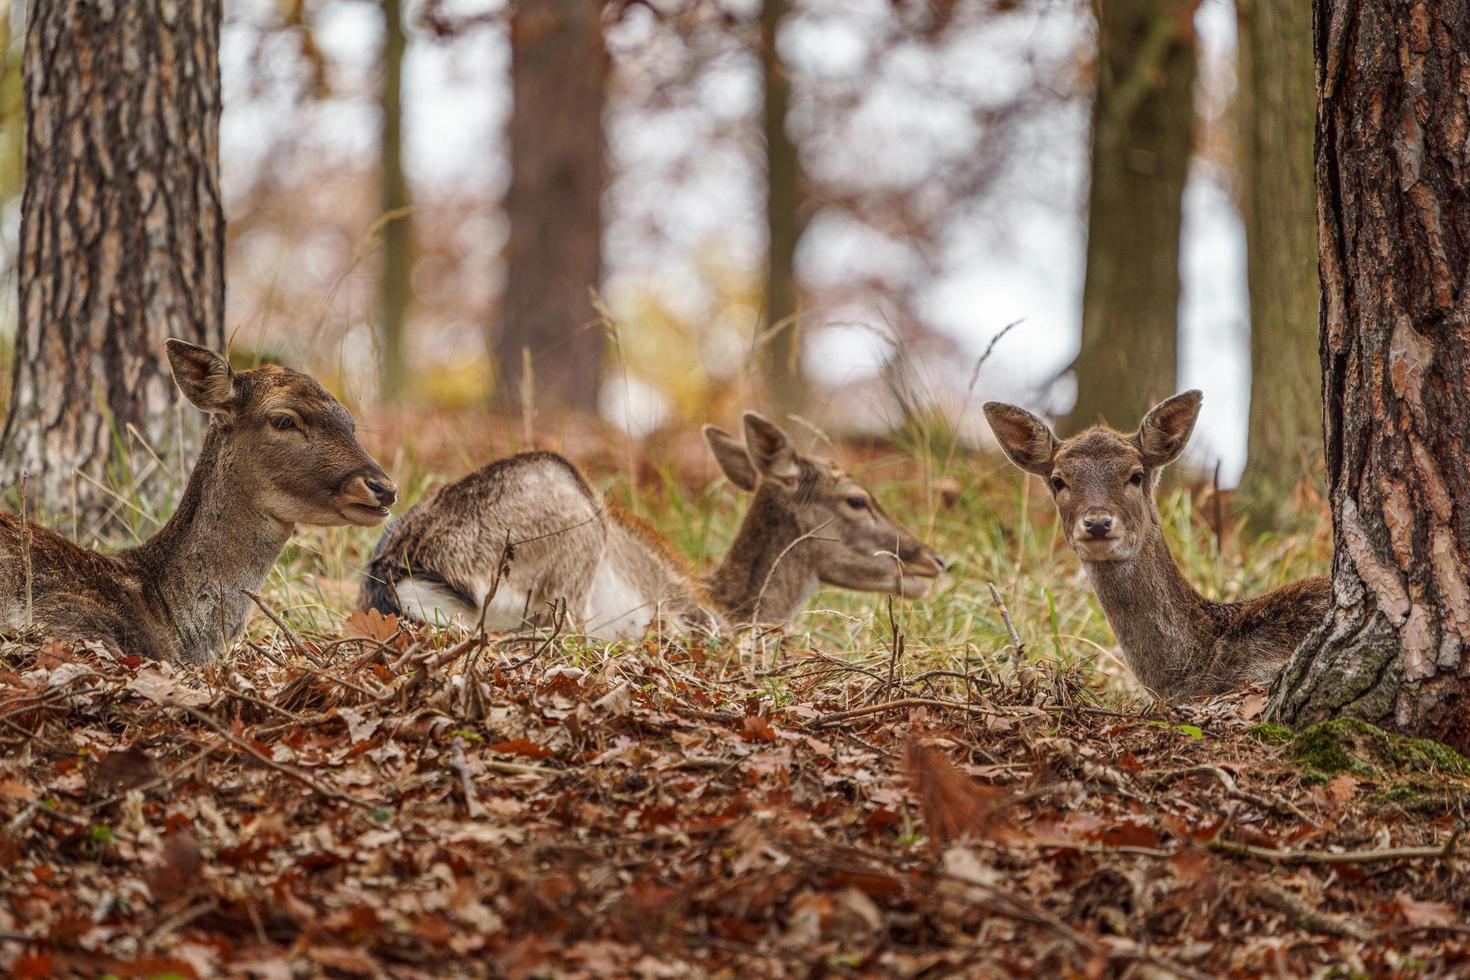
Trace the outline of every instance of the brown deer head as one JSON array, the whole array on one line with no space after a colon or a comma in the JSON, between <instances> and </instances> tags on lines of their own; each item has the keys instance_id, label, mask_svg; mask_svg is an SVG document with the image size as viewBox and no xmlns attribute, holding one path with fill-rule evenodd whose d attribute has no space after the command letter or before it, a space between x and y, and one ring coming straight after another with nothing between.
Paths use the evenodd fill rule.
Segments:
<instances>
[{"instance_id":1,"label":"brown deer head","mask_svg":"<svg viewBox=\"0 0 1470 980\"><path fill-rule=\"evenodd\" d=\"M1203 396L1197 389L1174 396L1151 409L1136 432L1126 435L1104 426L1093 427L1065 441L1059 440L1045 422L1019 407L997 402L986 403L984 413L1004 452L1015 465L1048 481L1067 539L1082 560L1091 562L1131 560L1147 537L1159 532L1160 521L1153 495L1161 469L1178 458L1194 428Z\"/></svg>"},{"instance_id":2,"label":"brown deer head","mask_svg":"<svg viewBox=\"0 0 1470 980\"><path fill-rule=\"evenodd\" d=\"M704 426L705 440L724 473L735 486L756 494L747 521L760 521L778 538L787 529L796 531L789 542L792 560L808 562L822 584L854 590L891 593L910 598L922 598L945 567L937 553L888 515L865 487L832 461L799 453L787 433L755 412L744 414L744 443L714 426Z\"/></svg>"},{"instance_id":3,"label":"brown deer head","mask_svg":"<svg viewBox=\"0 0 1470 980\"><path fill-rule=\"evenodd\" d=\"M173 338L165 344L175 382L191 404L211 415L211 433L217 441L218 451L242 502L285 524L376 526L384 521L397 497L397 488L356 439L354 420L342 405L311 376L273 365L236 373L222 355Z\"/></svg>"}]
</instances>

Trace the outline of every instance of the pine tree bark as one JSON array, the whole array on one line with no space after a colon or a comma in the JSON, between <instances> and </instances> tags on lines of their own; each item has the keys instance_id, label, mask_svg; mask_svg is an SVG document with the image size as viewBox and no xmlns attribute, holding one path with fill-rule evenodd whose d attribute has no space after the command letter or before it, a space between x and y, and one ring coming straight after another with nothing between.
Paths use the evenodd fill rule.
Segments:
<instances>
[{"instance_id":1,"label":"pine tree bark","mask_svg":"<svg viewBox=\"0 0 1470 980\"><path fill-rule=\"evenodd\" d=\"M1300 647L1273 690L1271 714L1296 725L1345 713L1470 749L1470 459L1466 423L1470 416L1470 165L1465 153L1470 106L1463 81L1470 40L1470 1L1315 0L1321 324L1325 460L1335 539L1333 582L1336 603L1325 624Z\"/></svg>"},{"instance_id":2,"label":"pine tree bark","mask_svg":"<svg viewBox=\"0 0 1470 980\"><path fill-rule=\"evenodd\" d=\"M763 0L760 17L762 78L764 92L763 123L766 153L768 246L765 283L764 354L767 396L779 418L801 410L805 392L801 362L800 296L795 266L796 253L803 230L801 171L797 148L786 128L791 98L789 74L776 46L780 27L788 11L788 0Z\"/></svg>"},{"instance_id":3,"label":"pine tree bark","mask_svg":"<svg viewBox=\"0 0 1470 980\"><path fill-rule=\"evenodd\" d=\"M0 479L12 489L27 472L32 509L70 512L75 487L78 517L90 525L108 511L109 497L77 473L100 478L116 443L132 445L131 431L176 472L182 471L202 428L195 412L175 412L177 400L162 345L171 336L219 349L224 341L223 215L219 190L218 130L221 102L218 50L221 12L218 0L129 0L125 2L49 0L30 5L23 73L27 125L19 259L19 317L11 402L0 448ZM156 504L167 489L166 480L141 481L137 491ZM148 453L134 451L129 482L148 469Z\"/></svg>"},{"instance_id":4,"label":"pine tree bark","mask_svg":"<svg viewBox=\"0 0 1470 980\"><path fill-rule=\"evenodd\" d=\"M603 113L607 66L598 0L524 0L516 5L511 24L513 108L509 128L513 176L506 200L510 223L502 324L494 345L502 378L501 396L516 404L523 396L523 352L530 352L535 401L587 412L597 411L603 339L590 295L601 283L601 199L605 182Z\"/></svg>"},{"instance_id":5,"label":"pine tree bark","mask_svg":"<svg viewBox=\"0 0 1470 980\"><path fill-rule=\"evenodd\" d=\"M1245 185L1242 207L1246 227L1251 329L1251 398L1247 464L1239 494L1253 525L1262 529L1284 529L1300 518L1292 493L1306 479L1315 479L1320 458L1321 395L1318 350L1318 305L1316 196L1312 157L1315 108L1311 8L1300 0L1238 0L1240 43L1241 166Z\"/></svg>"},{"instance_id":6,"label":"pine tree bark","mask_svg":"<svg viewBox=\"0 0 1470 980\"><path fill-rule=\"evenodd\" d=\"M379 331L381 350L381 389L384 397L390 399L402 393L406 376L404 338L410 290L410 255L412 223L409 213L410 201L402 154L402 69L406 46L402 0L382 0L385 32L382 56L380 160L383 232L383 263L380 293Z\"/></svg>"},{"instance_id":7,"label":"pine tree bark","mask_svg":"<svg viewBox=\"0 0 1470 980\"><path fill-rule=\"evenodd\" d=\"M1180 240L1183 195L1193 143L1196 60L1193 18L1197 0L1109 0L1097 4L1098 34L1097 87L1093 115L1092 154L1081 345L1074 367L1078 400L1060 427L1069 434L1101 420L1120 426L1132 426L1152 404L1174 392L1176 386Z\"/></svg>"}]
</instances>

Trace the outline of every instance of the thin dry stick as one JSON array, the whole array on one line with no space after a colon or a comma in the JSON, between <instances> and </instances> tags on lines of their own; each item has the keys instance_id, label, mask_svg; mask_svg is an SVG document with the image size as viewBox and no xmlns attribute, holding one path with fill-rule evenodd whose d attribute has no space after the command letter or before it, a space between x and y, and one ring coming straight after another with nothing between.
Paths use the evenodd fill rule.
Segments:
<instances>
[{"instance_id":1,"label":"thin dry stick","mask_svg":"<svg viewBox=\"0 0 1470 980\"><path fill-rule=\"evenodd\" d=\"M386 701L392 696L388 693L376 691L326 671L306 667L301 669L313 676L335 683L356 691L376 701ZM280 667L292 669L293 665L282 660L267 649L250 641L246 641L249 647Z\"/></svg>"},{"instance_id":2,"label":"thin dry stick","mask_svg":"<svg viewBox=\"0 0 1470 980\"><path fill-rule=\"evenodd\" d=\"M325 667L325 662L309 649L301 638L278 616L266 605L259 594L249 589L242 589L241 592L253 601L261 610L286 636L288 640L297 651L318 667Z\"/></svg>"},{"instance_id":3,"label":"thin dry stick","mask_svg":"<svg viewBox=\"0 0 1470 980\"><path fill-rule=\"evenodd\" d=\"M209 716L190 707L181 705L181 710L211 729L222 739L269 768L273 769L306 786L320 795L369 811L375 809L374 805L332 788L288 765L278 762L261 752L252 745L238 738Z\"/></svg>"},{"instance_id":4,"label":"thin dry stick","mask_svg":"<svg viewBox=\"0 0 1470 980\"><path fill-rule=\"evenodd\" d=\"M103 799L91 805L94 813L122 800L131 792L143 793L156 787L173 782L178 776L216 750L217 745L208 745L166 773L133 787L126 791Z\"/></svg>"},{"instance_id":5,"label":"thin dry stick","mask_svg":"<svg viewBox=\"0 0 1470 980\"><path fill-rule=\"evenodd\" d=\"M1296 851L1261 847L1219 838L1212 839L1207 846L1223 852L1285 864L1304 863L1327 864L1362 864L1422 858L1452 859L1456 854L1455 848L1462 829L1458 827L1442 846L1404 847L1357 851L1334 852L1317 850L1304 850Z\"/></svg>"},{"instance_id":6,"label":"thin dry stick","mask_svg":"<svg viewBox=\"0 0 1470 980\"><path fill-rule=\"evenodd\" d=\"M455 736L451 744L451 765L458 777L469 817L475 820L483 818L486 812L483 804L479 801L464 752L464 739L460 736Z\"/></svg>"},{"instance_id":7,"label":"thin dry stick","mask_svg":"<svg viewBox=\"0 0 1470 980\"><path fill-rule=\"evenodd\" d=\"M808 727L818 729L863 717L911 708L932 707L947 710L955 710L971 714L994 716L1004 716L1002 712L976 705L931 698L907 697L875 705L825 715L811 722Z\"/></svg>"},{"instance_id":8,"label":"thin dry stick","mask_svg":"<svg viewBox=\"0 0 1470 980\"><path fill-rule=\"evenodd\" d=\"M25 594L25 612L24 625L27 630L33 628L33 584L32 539L31 526L26 516L27 508L27 493L28 473L23 469L20 475L20 524L22 539L23 563L23 578Z\"/></svg>"},{"instance_id":9,"label":"thin dry stick","mask_svg":"<svg viewBox=\"0 0 1470 980\"><path fill-rule=\"evenodd\" d=\"M1317 932L1342 936L1364 942L1371 942L1377 937L1373 930L1348 918L1331 914L1316 908L1300 896L1269 881L1259 880L1251 884L1251 893L1267 904L1287 914L1295 921L1303 924Z\"/></svg>"},{"instance_id":10,"label":"thin dry stick","mask_svg":"<svg viewBox=\"0 0 1470 980\"><path fill-rule=\"evenodd\" d=\"M1154 783L1162 782L1174 778L1192 775L1203 774L1214 776L1225 788L1229 796L1249 803L1263 810L1293 815L1314 827L1318 825L1296 806L1288 802L1278 803L1240 789L1231 775L1221 767L1213 765L1200 765L1179 769L1145 774L1145 778Z\"/></svg>"},{"instance_id":11,"label":"thin dry stick","mask_svg":"<svg viewBox=\"0 0 1470 980\"><path fill-rule=\"evenodd\" d=\"M1014 625L1006 605L999 591L994 583L987 583L992 598L999 611L1018 660L1024 657L1025 645L1021 639Z\"/></svg>"}]
</instances>

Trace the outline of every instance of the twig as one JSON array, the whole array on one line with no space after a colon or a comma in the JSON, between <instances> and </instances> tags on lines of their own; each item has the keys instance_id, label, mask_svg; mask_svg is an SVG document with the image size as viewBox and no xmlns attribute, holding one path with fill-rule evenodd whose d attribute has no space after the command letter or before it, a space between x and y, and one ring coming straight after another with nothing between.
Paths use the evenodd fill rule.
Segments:
<instances>
[{"instance_id":1,"label":"twig","mask_svg":"<svg viewBox=\"0 0 1470 980\"><path fill-rule=\"evenodd\" d=\"M207 726L226 742L243 751L262 764L281 773L311 789L321 795L366 810L376 809L374 805L327 786L292 767L276 761L246 742L238 738L213 719L189 706L181 705L181 710Z\"/></svg>"},{"instance_id":2,"label":"twig","mask_svg":"<svg viewBox=\"0 0 1470 980\"><path fill-rule=\"evenodd\" d=\"M170 783L180 774L213 752L217 746L209 744L168 772L131 788L123 793L113 795L93 804L92 809L94 813L122 800L131 792L142 793L164 784Z\"/></svg>"},{"instance_id":3,"label":"twig","mask_svg":"<svg viewBox=\"0 0 1470 980\"><path fill-rule=\"evenodd\" d=\"M1293 892L1266 880L1256 880L1250 887L1251 893L1264 902L1317 932L1341 936L1364 942L1370 942L1377 938L1374 931L1348 918L1321 911Z\"/></svg>"},{"instance_id":4,"label":"twig","mask_svg":"<svg viewBox=\"0 0 1470 980\"><path fill-rule=\"evenodd\" d=\"M455 736L451 744L451 766L457 774L469 817L475 820L483 819L486 812L484 806L479 800L474 788L473 781L464 752L464 739L460 736Z\"/></svg>"},{"instance_id":5,"label":"twig","mask_svg":"<svg viewBox=\"0 0 1470 980\"><path fill-rule=\"evenodd\" d=\"M1277 863L1360 864L1423 858L1451 859L1455 856L1455 848L1460 832L1458 828L1442 846L1403 847L1369 850L1336 852L1317 850L1302 850L1298 851L1261 847L1218 838L1210 841L1208 847L1241 856L1252 857Z\"/></svg>"},{"instance_id":6,"label":"twig","mask_svg":"<svg viewBox=\"0 0 1470 980\"><path fill-rule=\"evenodd\" d=\"M1000 716L1004 714L992 709L934 698L909 697L864 707L825 715L811 722L808 727L814 729L823 728L862 717L910 708L931 707L987 716Z\"/></svg>"},{"instance_id":7,"label":"twig","mask_svg":"<svg viewBox=\"0 0 1470 980\"><path fill-rule=\"evenodd\" d=\"M1024 657L1025 645L1021 639L1014 625L1006 605L997 587L992 583L987 583L991 596L1001 615L1003 623L1006 629L1018 660Z\"/></svg>"},{"instance_id":8,"label":"twig","mask_svg":"<svg viewBox=\"0 0 1470 980\"><path fill-rule=\"evenodd\" d=\"M326 666L325 662L309 649L301 638L278 616L267 606L259 594L249 589L242 589L241 592L253 601L261 610L285 635L294 648L319 668Z\"/></svg>"},{"instance_id":9,"label":"twig","mask_svg":"<svg viewBox=\"0 0 1470 980\"><path fill-rule=\"evenodd\" d=\"M1174 770L1145 774L1147 779L1152 782L1162 782L1168 779L1192 775L1206 774L1214 776L1225 788L1229 796L1251 804L1265 811L1285 812L1300 818L1313 827L1318 825L1298 808L1289 803L1277 803L1240 789L1231 775L1221 767L1213 765L1200 765Z\"/></svg>"},{"instance_id":10,"label":"twig","mask_svg":"<svg viewBox=\"0 0 1470 980\"><path fill-rule=\"evenodd\" d=\"M217 911L219 907L215 898L210 898L198 905L184 909L160 923L145 940L145 946L156 949L166 937L199 918Z\"/></svg>"}]
</instances>

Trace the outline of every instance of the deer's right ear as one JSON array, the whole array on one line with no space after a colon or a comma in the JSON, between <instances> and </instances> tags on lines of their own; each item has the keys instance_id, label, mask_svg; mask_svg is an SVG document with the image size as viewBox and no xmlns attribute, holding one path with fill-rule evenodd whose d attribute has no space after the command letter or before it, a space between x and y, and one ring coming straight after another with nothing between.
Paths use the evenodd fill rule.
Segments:
<instances>
[{"instance_id":1,"label":"deer's right ear","mask_svg":"<svg viewBox=\"0 0 1470 980\"><path fill-rule=\"evenodd\" d=\"M170 338L165 345L172 373L177 386L191 404L207 413L224 413L232 409L236 392L235 377L227 361L214 351L180 340Z\"/></svg>"},{"instance_id":2,"label":"deer's right ear","mask_svg":"<svg viewBox=\"0 0 1470 980\"><path fill-rule=\"evenodd\" d=\"M756 483L756 471L744 444L724 431L712 425L705 425L702 430L705 441L722 471L732 484L741 490L752 491Z\"/></svg>"},{"instance_id":3,"label":"deer's right ear","mask_svg":"<svg viewBox=\"0 0 1470 980\"><path fill-rule=\"evenodd\" d=\"M988 402L983 409L987 420L1001 447L1010 460L1021 469L1044 477L1050 473L1058 442L1049 426L1038 417L1016 406L998 402Z\"/></svg>"},{"instance_id":4,"label":"deer's right ear","mask_svg":"<svg viewBox=\"0 0 1470 980\"><path fill-rule=\"evenodd\" d=\"M757 473L790 488L794 488L800 476L796 448L785 431L756 412L747 411L743 417L745 441L747 453Z\"/></svg>"}]
</instances>

